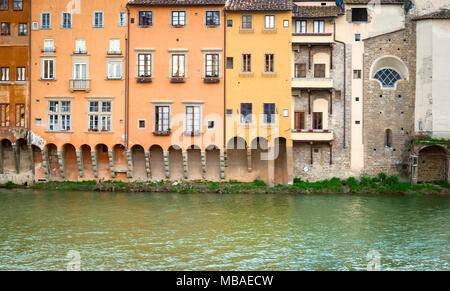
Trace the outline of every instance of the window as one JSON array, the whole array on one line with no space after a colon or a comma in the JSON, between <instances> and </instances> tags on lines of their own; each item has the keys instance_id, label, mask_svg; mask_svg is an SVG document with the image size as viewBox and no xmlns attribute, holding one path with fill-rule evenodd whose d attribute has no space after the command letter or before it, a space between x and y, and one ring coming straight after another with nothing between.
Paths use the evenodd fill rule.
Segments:
<instances>
[{"instance_id":1,"label":"window","mask_svg":"<svg viewBox=\"0 0 450 291\"><path fill-rule=\"evenodd\" d=\"M313 129L319 130L323 129L323 123L322 125L323 117L323 113L321 112L313 112Z\"/></svg>"},{"instance_id":2,"label":"window","mask_svg":"<svg viewBox=\"0 0 450 291\"><path fill-rule=\"evenodd\" d=\"M374 79L375 79L381 82L382 86L386 88L394 88L396 82L402 79L399 73L396 71L390 68L385 68L380 70L374 75Z\"/></svg>"},{"instance_id":3,"label":"window","mask_svg":"<svg viewBox=\"0 0 450 291\"><path fill-rule=\"evenodd\" d=\"M243 54L242 57L242 72L250 73L251 71L251 54Z\"/></svg>"},{"instance_id":4,"label":"window","mask_svg":"<svg viewBox=\"0 0 450 291\"><path fill-rule=\"evenodd\" d=\"M295 78L305 78L306 76L306 64L302 63L303 64L295 64Z\"/></svg>"},{"instance_id":5,"label":"window","mask_svg":"<svg viewBox=\"0 0 450 291\"><path fill-rule=\"evenodd\" d=\"M8 22L2 22L1 25L1 35L10 35L10 23Z\"/></svg>"},{"instance_id":6,"label":"window","mask_svg":"<svg viewBox=\"0 0 450 291\"><path fill-rule=\"evenodd\" d=\"M23 104L16 104L15 107L15 126L18 127L25 127L25 105Z\"/></svg>"},{"instance_id":7,"label":"window","mask_svg":"<svg viewBox=\"0 0 450 291\"><path fill-rule=\"evenodd\" d=\"M146 120L138 120L138 129L145 129L146 127Z\"/></svg>"},{"instance_id":8,"label":"window","mask_svg":"<svg viewBox=\"0 0 450 291\"><path fill-rule=\"evenodd\" d=\"M2 67L1 70L1 81L10 81L10 68L8 67Z\"/></svg>"},{"instance_id":9,"label":"window","mask_svg":"<svg viewBox=\"0 0 450 291\"><path fill-rule=\"evenodd\" d=\"M284 20L283 23L283 27L287 27L285 28L289 27L289 20Z\"/></svg>"},{"instance_id":10,"label":"window","mask_svg":"<svg viewBox=\"0 0 450 291\"><path fill-rule=\"evenodd\" d=\"M152 54L148 53L142 53L138 54L138 77L148 77L146 78L152 77Z\"/></svg>"},{"instance_id":11,"label":"window","mask_svg":"<svg viewBox=\"0 0 450 291\"><path fill-rule=\"evenodd\" d=\"M62 28L72 28L72 14L69 12L63 12L62 15Z\"/></svg>"},{"instance_id":12,"label":"window","mask_svg":"<svg viewBox=\"0 0 450 291\"><path fill-rule=\"evenodd\" d=\"M233 25L233 21L231 20L227 20L227 27L232 27Z\"/></svg>"},{"instance_id":13,"label":"window","mask_svg":"<svg viewBox=\"0 0 450 291\"><path fill-rule=\"evenodd\" d=\"M112 101L89 101L88 116L88 131L93 132L111 132L112 128Z\"/></svg>"},{"instance_id":14,"label":"window","mask_svg":"<svg viewBox=\"0 0 450 291\"><path fill-rule=\"evenodd\" d=\"M199 106L186 106L186 131L191 132L200 131L201 129L201 107Z\"/></svg>"},{"instance_id":15,"label":"window","mask_svg":"<svg viewBox=\"0 0 450 291\"><path fill-rule=\"evenodd\" d=\"M353 73L353 78L356 79L361 79L361 70L354 70Z\"/></svg>"},{"instance_id":16,"label":"window","mask_svg":"<svg viewBox=\"0 0 450 291\"><path fill-rule=\"evenodd\" d=\"M0 10L8 10L9 8L9 0L0 0Z\"/></svg>"},{"instance_id":17,"label":"window","mask_svg":"<svg viewBox=\"0 0 450 291\"><path fill-rule=\"evenodd\" d=\"M295 33L306 33L307 31L307 22L304 20L297 20L295 23Z\"/></svg>"},{"instance_id":18,"label":"window","mask_svg":"<svg viewBox=\"0 0 450 291\"><path fill-rule=\"evenodd\" d=\"M233 65L234 61L233 57L227 57L227 69L233 69L234 63Z\"/></svg>"},{"instance_id":19,"label":"window","mask_svg":"<svg viewBox=\"0 0 450 291\"><path fill-rule=\"evenodd\" d=\"M205 65L205 77L208 78L219 78L219 54L206 54L205 57L206 62Z\"/></svg>"},{"instance_id":20,"label":"window","mask_svg":"<svg viewBox=\"0 0 450 291\"><path fill-rule=\"evenodd\" d=\"M102 28L104 27L103 18L103 12L101 11L96 11L98 12L94 12L94 18L93 27L96 28Z\"/></svg>"},{"instance_id":21,"label":"window","mask_svg":"<svg viewBox=\"0 0 450 291\"><path fill-rule=\"evenodd\" d=\"M120 39L110 39L110 46L108 54L121 54L120 45Z\"/></svg>"},{"instance_id":22,"label":"window","mask_svg":"<svg viewBox=\"0 0 450 291\"><path fill-rule=\"evenodd\" d=\"M241 123L249 124L252 123L252 104L250 103L241 103Z\"/></svg>"},{"instance_id":23,"label":"window","mask_svg":"<svg viewBox=\"0 0 450 291\"><path fill-rule=\"evenodd\" d=\"M184 78L185 76L185 55L181 54L173 54L172 57L172 77L175 78Z\"/></svg>"},{"instance_id":24,"label":"window","mask_svg":"<svg viewBox=\"0 0 450 291\"><path fill-rule=\"evenodd\" d=\"M42 73L41 78L44 80L50 80L55 79L54 69L55 63L54 59L43 59L42 62Z\"/></svg>"},{"instance_id":25,"label":"window","mask_svg":"<svg viewBox=\"0 0 450 291\"><path fill-rule=\"evenodd\" d=\"M11 126L10 125L10 113L9 108L10 110L9 104L0 104L1 114L0 126L5 127Z\"/></svg>"},{"instance_id":26,"label":"window","mask_svg":"<svg viewBox=\"0 0 450 291\"><path fill-rule=\"evenodd\" d=\"M152 11L140 11L139 14L139 26L144 27L148 27L152 26Z\"/></svg>"},{"instance_id":27,"label":"window","mask_svg":"<svg viewBox=\"0 0 450 291\"><path fill-rule=\"evenodd\" d=\"M19 27L18 32L19 36L26 36L28 34L27 25L26 23L19 23Z\"/></svg>"},{"instance_id":28,"label":"window","mask_svg":"<svg viewBox=\"0 0 450 291\"><path fill-rule=\"evenodd\" d=\"M83 63L77 63L79 64L74 64L74 68L73 77L75 80L86 80L87 78L87 64Z\"/></svg>"},{"instance_id":29,"label":"window","mask_svg":"<svg viewBox=\"0 0 450 291\"><path fill-rule=\"evenodd\" d=\"M322 20L318 20L314 21L314 33L324 33L324 21Z\"/></svg>"},{"instance_id":30,"label":"window","mask_svg":"<svg viewBox=\"0 0 450 291\"><path fill-rule=\"evenodd\" d=\"M242 29L252 29L252 16L250 15L243 15L242 18Z\"/></svg>"},{"instance_id":31,"label":"window","mask_svg":"<svg viewBox=\"0 0 450 291\"><path fill-rule=\"evenodd\" d=\"M355 41L360 41L361 39L361 35L359 34L355 34Z\"/></svg>"},{"instance_id":32,"label":"window","mask_svg":"<svg viewBox=\"0 0 450 291\"><path fill-rule=\"evenodd\" d=\"M24 67L17 67L17 78L16 76L17 81L25 81L26 79L26 68Z\"/></svg>"},{"instance_id":33,"label":"window","mask_svg":"<svg viewBox=\"0 0 450 291\"><path fill-rule=\"evenodd\" d=\"M264 123L269 124L275 123L274 122L275 109L275 105L274 103L270 103L268 104L264 104Z\"/></svg>"},{"instance_id":34,"label":"window","mask_svg":"<svg viewBox=\"0 0 450 291\"><path fill-rule=\"evenodd\" d=\"M44 53L53 53L55 51L54 48L54 40L52 39L48 39L44 40Z\"/></svg>"},{"instance_id":35,"label":"window","mask_svg":"<svg viewBox=\"0 0 450 291\"><path fill-rule=\"evenodd\" d=\"M41 16L41 29L50 29L51 25L51 17L50 13L42 13Z\"/></svg>"},{"instance_id":36,"label":"window","mask_svg":"<svg viewBox=\"0 0 450 291\"><path fill-rule=\"evenodd\" d=\"M297 130L305 129L305 112L295 112L294 123L294 128Z\"/></svg>"},{"instance_id":37,"label":"window","mask_svg":"<svg viewBox=\"0 0 450 291\"><path fill-rule=\"evenodd\" d=\"M122 79L122 60L109 60L107 64L108 71L107 74L107 79Z\"/></svg>"},{"instance_id":38,"label":"window","mask_svg":"<svg viewBox=\"0 0 450 291\"><path fill-rule=\"evenodd\" d=\"M86 44L85 39L76 39L76 46L75 53L83 54L86 53Z\"/></svg>"},{"instance_id":39,"label":"window","mask_svg":"<svg viewBox=\"0 0 450 291\"><path fill-rule=\"evenodd\" d=\"M265 62L264 71L267 73L273 73L274 71L274 54L265 54Z\"/></svg>"},{"instance_id":40,"label":"window","mask_svg":"<svg viewBox=\"0 0 450 291\"><path fill-rule=\"evenodd\" d=\"M392 131L390 129L386 129L385 132L385 147L391 148L392 146Z\"/></svg>"},{"instance_id":41,"label":"window","mask_svg":"<svg viewBox=\"0 0 450 291\"><path fill-rule=\"evenodd\" d=\"M14 0L13 3L13 10L18 11L22 11L23 9L23 0Z\"/></svg>"},{"instance_id":42,"label":"window","mask_svg":"<svg viewBox=\"0 0 450 291\"><path fill-rule=\"evenodd\" d=\"M127 25L127 16L126 12L119 12L119 26L123 27Z\"/></svg>"},{"instance_id":43,"label":"window","mask_svg":"<svg viewBox=\"0 0 450 291\"><path fill-rule=\"evenodd\" d=\"M186 11L172 11L172 26L175 27L182 27L186 25Z\"/></svg>"},{"instance_id":44,"label":"window","mask_svg":"<svg viewBox=\"0 0 450 291\"><path fill-rule=\"evenodd\" d=\"M317 78L325 78L325 64L315 64L314 67L314 77Z\"/></svg>"},{"instance_id":45,"label":"window","mask_svg":"<svg viewBox=\"0 0 450 291\"><path fill-rule=\"evenodd\" d=\"M170 120L170 107L168 106L156 106L155 109L155 131L159 132L168 131L170 130L169 122Z\"/></svg>"},{"instance_id":46,"label":"window","mask_svg":"<svg viewBox=\"0 0 450 291\"><path fill-rule=\"evenodd\" d=\"M367 22L368 18L367 8L352 8L352 22Z\"/></svg>"},{"instance_id":47,"label":"window","mask_svg":"<svg viewBox=\"0 0 450 291\"><path fill-rule=\"evenodd\" d=\"M264 28L267 29L275 29L275 16L273 15L265 15L265 23Z\"/></svg>"},{"instance_id":48,"label":"window","mask_svg":"<svg viewBox=\"0 0 450 291\"><path fill-rule=\"evenodd\" d=\"M71 131L71 101L48 101L48 131Z\"/></svg>"},{"instance_id":49,"label":"window","mask_svg":"<svg viewBox=\"0 0 450 291\"><path fill-rule=\"evenodd\" d=\"M220 11L206 11L206 26L210 26L214 27L215 26L219 26L220 24Z\"/></svg>"}]
</instances>

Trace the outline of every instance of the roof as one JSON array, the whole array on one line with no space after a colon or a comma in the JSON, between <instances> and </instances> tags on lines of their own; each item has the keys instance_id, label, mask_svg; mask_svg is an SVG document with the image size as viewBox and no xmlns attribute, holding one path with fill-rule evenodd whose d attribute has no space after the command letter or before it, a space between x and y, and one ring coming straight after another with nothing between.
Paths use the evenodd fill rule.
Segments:
<instances>
[{"instance_id":1,"label":"roof","mask_svg":"<svg viewBox=\"0 0 450 291\"><path fill-rule=\"evenodd\" d=\"M404 4L404 0L376 0L378 1L374 1L375 4L379 3L377 2L379 1L381 5L382 4ZM372 1L368 0L344 0L344 3L347 4L367 4Z\"/></svg>"},{"instance_id":2,"label":"roof","mask_svg":"<svg viewBox=\"0 0 450 291\"><path fill-rule=\"evenodd\" d=\"M292 0L227 0L226 10L231 11L292 11Z\"/></svg>"},{"instance_id":3,"label":"roof","mask_svg":"<svg viewBox=\"0 0 450 291\"><path fill-rule=\"evenodd\" d=\"M450 19L450 9L441 9L441 10L431 13L420 16L415 17L414 20L418 20L435 19Z\"/></svg>"},{"instance_id":4,"label":"roof","mask_svg":"<svg viewBox=\"0 0 450 291\"><path fill-rule=\"evenodd\" d=\"M342 14L342 10L338 7L334 6L294 6L293 11L293 17L306 18L319 18L324 17L322 18L331 17L336 17L340 14Z\"/></svg>"},{"instance_id":5,"label":"roof","mask_svg":"<svg viewBox=\"0 0 450 291\"><path fill-rule=\"evenodd\" d=\"M200 6L221 5L225 5L226 0L129 0L127 5L138 6Z\"/></svg>"}]
</instances>

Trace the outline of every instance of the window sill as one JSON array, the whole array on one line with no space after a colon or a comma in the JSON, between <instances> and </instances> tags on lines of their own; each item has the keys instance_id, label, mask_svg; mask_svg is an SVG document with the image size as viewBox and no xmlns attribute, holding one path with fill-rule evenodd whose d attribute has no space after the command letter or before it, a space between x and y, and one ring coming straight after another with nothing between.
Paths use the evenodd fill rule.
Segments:
<instances>
[{"instance_id":1,"label":"window sill","mask_svg":"<svg viewBox=\"0 0 450 291\"><path fill-rule=\"evenodd\" d=\"M323 32L324 33L319 32L317 33L293 33L293 36L331 36L332 34L333 33L329 33Z\"/></svg>"},{"instance_id":2,"label":"window sill","mask_svg":"<svg viewBox=\"0 0 450 291\"><path fill-rule=\"evenodd\" d=\"M44 79L42 78L38 80L46 82L49 82L47 81L56 82L56 79Z\"/></svg>"},{"instance_id":3,"label":"window sill","mask_svg":"<svg viewBox=\"0 0 450 291\"><path fill-rule=\"evenodd\" d=\"M245 28L240 28L239 32L242 33L254 33L254 29L253 28L249 29Z\"/></svg>"},{"instance_id":4,"label":"window sill","mask_svg":"<svg viewBox=\"0 0 450 291\"><path fill-rule=\"evenodd\" d=\"M5 85L11 85L14 84L10 81L0 81L0 84Z\"/></svg>"},{"instance_id":5,"label":"window sill","mask_svg":"<svg viewBox=\"0 0 450 291\"><path fill-rule=\"evenodd\" d=\"M152 77L137 77L136 80L137 78L137 83L152 83Z\"/></svg>"},{"instance_id":6,"label":"window sill","mask_svg":"<svg viewBox=\"0 0 450 291\"><path fill-rule=\"evenodd\" d=\"M241 123L237 126L240 128L248 129L251 128L255 128L255 125L251 123L247 124Z\"/></svg>"},{"instance_id":7,"label":"window sill","mask_svg":"<svg viewBox=\"0 0 450 291\"><path fill-rule=\"evenodd\" d=\"M254 77L254 73L252 72L240 72L239 75L239 77L246 77L251 78L249 77Z\"/></svg>"},{"instance_id":8,"label":"window sill","mask_svg":"<svg viewBox=\"0 0 450 291\"><path fill-rule=\"evenodd\" d=\"M205 25L206 28L216 28L220 27L220 24L216 24L218 25Z\"/></svg>"},{"instance_id":9,"label":"window sill","mask_svg":"<svg viewBox=\"0 0 450 291\"><path fill-rule=\"evenodd\" d=\"M171 131L153 131L153 135L158 136L169 136L171 133Z\"/></svg>"},{"instance_id":10,"label":"window sill","mask_svg":"<svg viewBox=\"0 0 450 291\"><path fill-rule=\"evenodd\" d=\"M152 28L152 25L138 25L138 28Z\"/></svg>"},{"instance_id":11,"label":"window sill","mask_svg":"<svg viewBox=\"0 0 450 291\"><path fill-rule=\"evenodd\" d=\"M104 80L115 81L120 81L124 79L122 77L116 78L112 78L108 77Z\"/></svg>"},{"instance_id":12,"label":"window sill","mask_svg":"<svg viewBox=\"0 0 450 291\"><path fill-rule=\"evenodd\" d=\"M262 31L262 33L266 33L269 34L273 33L277 33L277 29L275 28L263 28Z\"/></svg>"},{"instance_id":13,"label":"window sill","mask_svg":"<svg viewBox=\"0 0 450 291\"><path fill-rule=\"evenodd\" d=\"M220 78L216 77L206 77L202 80L204 80L204 83L220 83Z\"/></svg>"},{"instance_id":14,"label":"window sill","mask_svg":"<svg viewBox=\"0 0 450 291\"><path fill-rule=\"evenodd\" d=\"M261 76L264 77L269 78L273 78L277 77L277 73L273 72L263 72Z\"/></svg>"},{"instance_id":15,"label":"window sill","mask_svg":"<svg viewBox=\"0 0 450 291\"><path fill-rule=\"evenodd\" d=\"M115 132L109 131L87 131L84 133L93 134L112 134Z\"/></svg>"},{"instance_id":16,"label":"window sill","mask_svg":"<svg viewBox=\"0 0 450 291\"><path fill-rule=\"evenodd\" d=\"M122 52L120 51L108 51L107 54L109 56L121 56L122 54Z\"/></svg>"},{"instance_id":17,"label":"window sill","mask_svg":"<svg viewBox=\"0 0 450 291\"><path fill-rule=\"evenodd\" d=\"M170 79L170 83L185 83L186 81L187 80L183 77L171 77Z\"/></svg>"},{"instance_id":18,"label":"window sill","mask_svg":"<svg viewBox=\"0 0 450 291\"><path fill-rule=\"evenodd\" d=\"M184 136L201 136L202 134L202 132L200 131L184 131Z\"/></svg>"},{"instance_id":19,"label":"window sill","mask_svg":"<svg viewBox=\"0 0 450 291\"><path fill-rule=\"evenodd\" d=\"M56 131L47 130L47 131L44 132L47 133L53 133L68 134L72 134L75 132L71 131L64 131L60 130Z\"/></svg>"},{"instance_id":20,"label":"window sill","mask_svg":"<svg viewBox=\"0 0 450 291\"><path fill-rule=\"evenodd\" d=\"M184 28L187 26L185 25L171 25L172 28Z\"/></svg>"}]
</instances>

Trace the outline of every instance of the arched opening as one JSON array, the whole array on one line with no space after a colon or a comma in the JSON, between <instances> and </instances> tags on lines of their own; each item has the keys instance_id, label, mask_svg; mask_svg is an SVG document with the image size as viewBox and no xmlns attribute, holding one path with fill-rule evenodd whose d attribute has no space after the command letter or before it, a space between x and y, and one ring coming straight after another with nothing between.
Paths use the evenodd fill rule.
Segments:
<instances>
[{"instance_id":1,"label":"arched opening","mask_svg":"<svg viewBox=\"0 0 450 291\"><path fill-rule=\"evenodd\" d=\"M137 181L143 181L147 180L146 161L145 156L145 152L143 147L139 145L134 145L131 149L132 153L133 171L133 179Z\"/></svg>"},{"instance_id":2,"label":"arched opening","mask_svg":"<svg viewBox=\"0 0 450 291\"><path fill-rule=\"evenodd\" d=\"M193 180L201 180L202 178L202 169L201 152L200 148L197 146L193 145L188 148L187 152L188 158L188 179Z\"/></svg>"},{"instance_id":3,"label":"arched opening","mask_svg":"<svg viewBox=\"0 0 450 291\"><path fill-rule=\"evenodd\" d=\"M227 177L231 180L233 179L238 180L242 180L246 178L244 177L249 177L248 169L247 150L247 143L243 138L239 137L234 137L230 139L227 145Z\"/></svg>"},{"instance_id":4,"label":"arched opening","mask_svg":"<svg viewBox=\"0 0 450 291\"><path fill-rule=\"evenodd\" d=\"M275 169L274 168L275 175L274 180L275 184L288 184L287 160L286 147L286 139L284 138L276 138L274 144L276 156L275 161L275 165L274 163Z\"/></svg>"},{"instance_id":5,"label":"arched opening","mask_svg":"<svg viewBox=\"0 0 450 291\"><path fill-rule=\"evenodd\" d=\"M163 150L159 145L153 145L150 149L150 166L151 170L152 180L158 180L156 181L162 180L166 178L165 173Z\"/></svg>"},{"instance_id":6,"label":"arched opening","mask_svg":"<svg viewBox=\"0 0 450 291\"><path fill-rule=\"evenodd\" d=\"M83 167L83 180L91 180L95 179L93 167L92 162L92 158L91 147L88 145L82 145L81 148L81 152Z\"/></svg>"},{"instance_id":7,"label":"arched opening","mask_svg":"<svg viewBox=\"0 0 450 291\"><path fill-rule=\"evenodd\" d=\"M75 147L71 144L66 144L63 146L63 150L65 158L65 180L72 181L77 181L79 176L78 169L78 164L76 155L76 151Z\"/></svg>"},{"instance_id":8,"label":"arched opening","mask_svg":"<svg viewBox=\"0 0 450 291\"><path fill-rule=\"evenodd\" d=\"M124 146L120 144L116 144L113 148L114 158L114 170L117 176L115 177L122 180L126 180L127 178L128 164L125 147Z\"/></svg>"},{"instance_id":9,"label":"arched opening","mask_svg":"<svg viewBox=\"0 0 450 291\"><path fill-rule=\"evenodd\" d=\"M379 58L372 64L370 72L370 76L371 80L375 80L379 82L381 87L385 89L395 89L397 85L398 81L407 80L409 75L407 66L404 63L400 58L393 56L384 56Z\"/></svg>"},{"instance_id":10,"label":"arched opening","mask_svg":"<svg viewBox=\"0 0 450 291\"><path fill-rule=\"evenodd\" d=\"M34 158L34 168L35 180L40 181L45 181L46 179L45 173L43 165L43 159L42 152L41 148L38 147L34 145L32 145L32 150Z\"/></svg>"},{"instance_id":11,"label":"arched opening","mask_svg":"<svg viewBox=\"0 0 450 291\"><path fill-rule=\"evenodd\" d=\"M217 181L221 180L220 173L220 151L218 147L214 146L208 146L206 149L206 172L205 179L211 181Z\"/></svg>"},{"instance_id":12,"label":"arched opening","mask_svg":"<svg viewBox=\"0 0 450 291\"><path fill-rule=\"evenodd\" d=\"M30 171L32 167L31 163L32 161L31 157L31 153L27 143L25 139L19 139L17 142L18 147L19 163L19 172L23 173L24 172L28 172Z\"/></svg>"},{"instance_id":13,"label":"arched opening","mask_svg":"<svg viewBox=\"0 0 450 291\"><path fill-rule=\"evenodd\" d=\"M176 146L171 146L169 149L169 162L170 180L180 180L184 178L184 171L183 162L182 151L180 147Z\"/></svg>"},{"instance_id":14,"label":"arched opening","mask_svg":"<svg viewBox=\"0 0 450 291\"><path fill-rule=\"evenodd\" d=\"M321 130L328 129L328 116L329 104L328 100L327 100L323 98L317 98L313 101L313 105L312 122L313 126L312 128L316 130Z\"/></svg>"},{"instance_id":15,"label":"arched opening","mask_svg":"<svg viewBox=\"0 0 450 291\"><path fill-rule=\"evenodd\" d=\"M16 171L15 167L15 163L12 145L11 141L3 138L2 143L2 147L3 167L3 173L6 174L15 173Z\"/></svg>"},{"instance_id":16,"label":"arched opening","mask_svg":"<svg viewBox=\"0 0 450 291\"><path fill-rule=\"evenodd\" d=\"M385 132L385 147L390 148L392 147L392 130L390 129L386 129Z\"/></svg>"},{"instance_id":17,"label":"arched opening","mask_svg":"<svg viewBox=\"0 0 450 291\"><path fill-rule=\"evenodd\" d=\"M375 73L374 78L375 79L379 81L384 88L394 88L397 81L401 80L402 78L400 74L395 70L391 68L383 68Z\"/></svg>"},{"instance_id":18,"label":"arched opening","mask_svg":"<svg viewBox=\"0 0 450 291\"><path fill-rule=\"evenodd\" d=\"M253 140L251 144L252 170L254 174L254 178L259 180L268 181L269 179L268 173L269 168L269 164L268 147L268 141L264 138L258 137Z\"/></svg>"},{"instance_id":19,"label":"arched opening","mask_svg":"<svg viewBox=\"0 0 450 291\"><path fill-rule=\"evenodd\" d=\"M96 146L97 160L97 170L98 178L107 180L111 178L109 163L108 148L105 144L100 144Z\"/></svg>"},{"instance_id":20,"label":"arched opening","mask_svg":"<svg viewBox=\"0 0 450 291\"><path fill-rule=\"evenodd\" d=\"M439 146L431 146L423 148L419 153L418 168L418 182L428 182L440 180L446 180L447 178L448 167L447 154L446 150Z\"/></svg>"},{"instance_id":21,"label":"arched opening","mask_svg":"<svg viewBox=\"0 0 450 291\"><path fill-rule=\"evenodd\" d=\"M52 144L48 144L46 147L47 153L49 172L49 180L52 181L61 181L62 179L60 169L59 159L56 145Z\"/></svg>"}]
</instances>

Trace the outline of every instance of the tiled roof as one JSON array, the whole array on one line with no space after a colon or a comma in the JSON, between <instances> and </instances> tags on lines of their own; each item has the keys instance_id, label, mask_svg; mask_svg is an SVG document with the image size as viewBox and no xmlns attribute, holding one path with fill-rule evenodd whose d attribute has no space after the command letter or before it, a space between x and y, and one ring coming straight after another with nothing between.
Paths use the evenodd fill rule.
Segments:
<instances>
[{"instance_id":1,"label":"tiled roof","mask_svg":"<svg viewBox=\"0 0 450 291\"><path fill-rule=\"evenodd\" d=\"M332 17L336 17L340 14L342 14L342 10L339 8L335 6L294 6L293 11L293 17L306 18L311 18Z\"/></svg>"},{"instance_id":2,"label":"tiled roof","mask_svg":"<svg viewBox=\"0 0 450 291\"><path fill-rule=\"evenodd\" d=\"M373 2L375 3L379 3L377 2L380 1L380 4L403 4L404 2L404 0L378 0ZM347 4L367 4L371 1L369 0L344 0L344 3Z\"/></svg>"},{"instance_id":3,"label":"tiled roof","mask_svg":"<svg viewBox=\"0 0 450 291\"><path fill-rule=\"evenodd\" d=\"M226 0L129 0L128 3L129 5L142 6L199 6L220 5L225 5Z\"/></svg>"},{"instance_id":4,"label":"tiled roof","mask_svg":"<svg viewBox=\"0 0 450 291\"><path fill-rule=\"evenodd\" d=\"M226 10L231 11L288 11L292 10L292 0L228 0L226 6Z\"/></svg>"},{"instance_id":5,"label":"tiled roof","mask_svg":"<svg viewBox=\"0 0 450 291\"><path fill-rule=\"evenodd\" d=\"M442 9L440 10L435 12L420 16L415 17L414 20L433 19L450 19L450 9Z\"/></svg>"}]
</instances>

